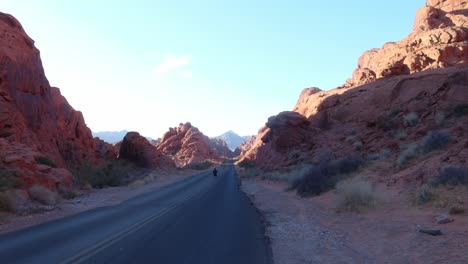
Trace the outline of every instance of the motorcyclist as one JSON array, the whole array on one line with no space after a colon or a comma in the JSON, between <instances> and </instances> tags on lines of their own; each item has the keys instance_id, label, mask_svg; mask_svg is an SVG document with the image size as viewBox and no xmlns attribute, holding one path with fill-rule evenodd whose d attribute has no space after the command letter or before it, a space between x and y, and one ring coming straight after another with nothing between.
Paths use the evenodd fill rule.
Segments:
<instances>
[{"instance_id":1,"label":"motorcyclist","mask_svg":"<svg viewBox=\"0 0 468 264\"><path fill-rule=\"evenodd\" d=\"M216 176L217 176L218 171L216 167L213 169L213 175Z\"/></svg>"}]
</instances>

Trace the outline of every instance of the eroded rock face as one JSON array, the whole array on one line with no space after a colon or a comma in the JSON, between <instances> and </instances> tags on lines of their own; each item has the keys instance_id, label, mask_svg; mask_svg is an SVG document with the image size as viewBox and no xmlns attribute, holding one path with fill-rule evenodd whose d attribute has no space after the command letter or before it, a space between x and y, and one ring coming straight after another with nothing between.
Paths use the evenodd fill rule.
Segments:
<instances>
[{"instance_id":1,"label":"eroded rock face","mask_svg":"<svg viewBox=\"0 0 468 264\"><path fill-rule=\"evenodd\" d=\"M359 58L358 67L354 72L352 78L347 81L344 87L352 87L368 83L384 77L409 74L429 69L444 68L460 64L468 63L468 2L460 0L429 0L426 5L417 12L415 21L413 31L409 36L398 42L389 42L379 49L374 49L367 51Z\"/></svg>"},{"instance_id":2,"label":"eroded rock face","mask_svg":"<svg viewBox=\"0 0 468 264\"><path fill-rule=\"evenodd\" d=\"M210 139L198 130L198 128L194 127L189 123L181 124L178 127L169 129L169 131L164 134L157 148L161 153L171 156L175 162L177 166L183 167L192 164L201 163L205 161L223 161L222 153L218 153L214 144Z\"/></svg>"},{"instance_id":3,"label":"eroded rock face","mask_svg":"<svg viewBox=\"0 0 468 264\"><path fill-rule=\"evenodd\" d=\"M61 94L58 88L51 87L44 73L39 50L34 46L34 42L26 33L18 21L11 15L0 13L0 138L5 146L0 149L0 155L11 157L11 153L4 153L8 149L13 151L16 149L25 160L3 165L5 169L16 171L19 175L28 185L36 183L47 185L51 182L58 181L68 184L72 178L70 173L56 173L57 169L37 171L34 158L31 162L31 157L45 157L49 159L59 167L78 166L84 162L96 165L102 163L101 151L98 151L90 130L86 125L81 112L75 111ZM24 151L32 153L24 156ZM113 156L104 154L108 157Z\"/></svg>"},{"instance_id":4,"label":"eroded rock face","mask_svg":"<svg viewBox=\"0 0 468 264\"><path fill-rule=\"evenodd\" d=\"M123 159L131 161L140 166L147 168L174 168L175 164L171 160L169 157L163 154L154 147L146 138L142 136L137 132L128 132L124 138L120 145L119 159Z\"/></svg>"},{"instance_id":5,"label":"eroded rock face","mask_svg":"<svg viewBox=\"0 0 468 264\"><path fill-rule=\"evenodd\" d=\"M387 44L382 48L365 52L359 60L359 67L346 85L327 91L322 91L317 88L307 88L301 94L293 110L297 114L283 113L270 119L266 126L259 130L257 139L249 150L241 156L241 160L254 161L259 168L273 170L299 164L318 162L323 156L344 157L356 155L378 159L382 156L392 159L397 165L397 159L407 146L417 143L432 131L443 130L456 138L448 150L433 157L423 164L411 167L392 176L395 182L399 179L405 181L416 180L421 181L431 175L434 176L442 166L454 164L468 166L466 147L468 143L466 134L468 121L466 116L456 117L453 113L455 106L468 105L468 72L466 48L468 44L465 25L467 21L467 1L428 1L426 6L418 11L414 32L400 42ZM389 171L395 171L394 165L389 165Z\"/></svg>"}]
</instances>

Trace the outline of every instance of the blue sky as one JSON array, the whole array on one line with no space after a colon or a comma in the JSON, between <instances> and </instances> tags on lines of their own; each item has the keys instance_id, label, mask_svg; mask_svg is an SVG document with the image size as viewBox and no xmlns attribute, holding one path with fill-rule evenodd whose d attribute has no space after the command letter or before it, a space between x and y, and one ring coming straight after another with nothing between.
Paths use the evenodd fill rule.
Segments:
<instances>
[{"instance_id":1,"label":"blue sky","mask_svg":"<svg viewBox=\"0 0 468 264\"><path fill-rule=\"evenodd\" d=\"M255 134L268 118L284 110L292 109L302 89L313 86L328 90L344 83L356 67L358 58L364 50L382 46L385 42L401 40L411 32L416 10L425 4L424 0L371 1L367 0L345 1L210 1L206 0L192 1L122 1L0 0L0 11L12 14L19 20L40 50L45 71L51 85L59 87L74 108L83 112L87 125L94 131L132 129L150 137L159 138L170 127L189 121L207 135L215 136L231 129L242 135Z\"/></svg>"}]
</instances>

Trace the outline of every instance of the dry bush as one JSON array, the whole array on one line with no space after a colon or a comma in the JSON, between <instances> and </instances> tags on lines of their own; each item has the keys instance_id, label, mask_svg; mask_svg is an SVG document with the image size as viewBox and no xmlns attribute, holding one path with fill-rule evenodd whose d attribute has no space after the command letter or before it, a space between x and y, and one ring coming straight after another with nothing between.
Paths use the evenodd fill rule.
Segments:
<instances>
[{"instance_id":1,"label":"dry bush","mask_svg":"<svg viewBox=\"0 0 468 264\"><path fill-rule=\"evenodd\" d=\"M341 158L327 163L309 167L304 170L303 177L296 185L297 193L301 196L310 196L319 195L334 188L336 183L342 179L346 175L355 172L365 164L365 160L360 157L354 157L350 156L350 157Z\"/></svg>"},{"instance_id":2,"label":"dry bush","mask_svg":"<svg viewBox=\"0 0 468 264\"><path fill-rule=\"evenodd\" d=\"M7 194L5 193L0 193L0 211L10 211L12 210L11 201Z\"/></svg>"},{"instance_id":3,"label":"dry bush","mask_svg":"<svg viewBox=\"0 0 468 264\"><path fill-rule=\"evenodd\" d=\"M31 198L43 204L48 205L55 205L59 200L59 195L43 186L37 185L35 185L28 189L28 192Z\"/></svg>"},{"instance_id":4,"label":"dry bush","mask_svg":"<svg viewBox=\"0 0 468 264\"><path fill-rule=\"evenodd\" d=\"M9 189L21 188L23 185L23 183L19 177L17 177L16 173L8 170L0 169L0 192L5 191Z\"/></svg>"},{"instance_id":5,"label":"dry bush","mask_svg":"<svg viewBox=\"0 0 468 264\"><path fill-rule=\"evenodd\" d=\"M435 132L430 132L428 135L423 138L420 144L421 150L425 153L427 153L443 148L454 140L453 135L452 137L449 133L442 131L433 131Z\"/></svg>"},{"instance_id":6,"label":"dry bush","mask_svg":"<svg viewBox=\"0 0 468 264\"><path fill-rule=\"evenodd\" d=\"M56 164L50 159L48 157L40 156L39 157L35 157L35 161L39 164L47 165L48 166L53 168L57 168Z\"/></svg>"},{"instance_id":7,"label":"dry bush","mask_svg":"<svg viewBox=\"0 0 468 264\"><path fill-rule=\"evenodd\" d=\"M417 114L413 112L409 113L410 114L405 115L403 120L406 127L411 127L416 126L419 122L419 118Z\"/></svg>"},{"instance_id":8,"label":"dry bush","mask_svg":"<svg viewBox=\"0 0 468 264\"><path fill-rule=\"evenodd\" d=\"M468 168L466 167L462 167L450 166L443 169L438 176L433 179L432 178L431 184L435 186L444 185L449 185L453 186L462 185L468 185Z\"/></svg>"},{"instance_id":9,"label":"dry bush","mask_svg":"<svg viewBox=\"0 0 468 264\"><path fill-rule=\"evenodd\" d=\"M338 209L341 210L360 212L366 209L371 208L375 206L377 202L377 196L376 192L374 188L370 182L361 178L355 178L353 179L345 180L338 183L336 187L338 198Z\"/></svg>"}]
</instances>

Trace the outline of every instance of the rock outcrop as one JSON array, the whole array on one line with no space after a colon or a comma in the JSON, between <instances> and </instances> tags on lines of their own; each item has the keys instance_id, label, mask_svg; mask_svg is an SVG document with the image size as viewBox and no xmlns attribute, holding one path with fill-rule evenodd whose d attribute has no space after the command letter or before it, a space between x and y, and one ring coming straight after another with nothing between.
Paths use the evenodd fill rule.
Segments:
<instances>
[{"instance_id":1,"label":"rock outcrop","mask_svg":"<svg viewBox=\"0 0 468 264\"><path fill-rule=\"evenodd\" d=\"M404 39L398 42L389 42L379 49L374 49L367 51L359 58L358 67L354 72L352 78L347 81L344 87L351 87L368 83L381 78L418 72L429 69L444 68L460 64L464 64L468 62L468 26L467 22L468 8L468 2L457 0L429 0L426 5L420 9L417 13L412 33Z\"/></svg>"},{"instance_id":2,"label":"rock outcrop","mask_svg":"<svg viewBox=\"0 0 468 264\"><path fill-rule=\"evenodd\" d=\"M158 151L146 138L142 136L137 132L128 132L124 138L120 145L119 159L124 159L132 162L142 167L149 168L174 168L175 166L174 162L167 156Z\"/></svg>"},{"instance_id":3,"label":"rock outcrop","mask_svg":"<svg viewBox=\"0 0 468 264\"><path fill-rule=\"evenodd\" d=\"M163 136L156 149L162 153L171 156L175 162L177 166L182 167L193 164L201 163L207 161L212 161L219 162L223 160L222 153L218 153L214 144L213 141L198 130L198 128L194 127L189 123L179 124L179 127L171 128Z\"/></svg>"},{"instance_id":4,"label":"rock outcrop","mask_svg":"<svg viewBox=\"0 0 468 264\"><path fill-rule=\"evenodd\" d=\"M436 174L439 169L448 165L457 165L468 166L467 133L468 116L460 113L468 112L468 77L466 29L468 2L462 1L428 1L426 6L418 11L414 32L401 42L388 44L381 49L367 52L360 58L358 68L346 85L329 91L322 91L317 88L307 88L301 94L293 110L296 113L284 112L269 119L267 125L261 128L252 148L240 157L242 161L251 161L259 167L266 170L273 170L304 163L318 162L323 156L343 157L357 155L374 159L378 159L384 156L393 162L386 163L388 172L399 171L387 181L394 182L398 179L420 181ZM423 138L430 136L435 130L453 138L448 149L431 156L425 156L427 160L400 171L402 158L408 148L424 144Z\"/></svg>"},{"instance_id":5,"label":"rock outcrop","mask_svg":"<svg viewBox=\"0 0 468 264\"><path fill-rule=\"evenodd\" d=\"M100 156L103 150L106 157L112 156L99 141L98 148L89 128L87 127L82 114L72 108L61 94L58 88L51 87L44 73L39 50L34 46L34 42L25 32L23 28L15 18L8 14L0 13L0 138L2 142L0 168L4 170L14 171L27 185L40 184L51 186L57 183L70 184L73 176L64 169L56 169L36 162L37 158L41 157L51 161L58 167L77 166L84 162L97 165L101 163L104 158Z\"/></svg>"}]
</instances>

